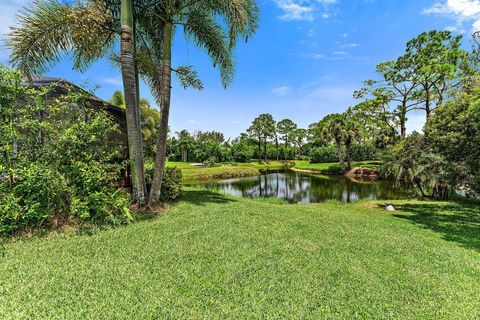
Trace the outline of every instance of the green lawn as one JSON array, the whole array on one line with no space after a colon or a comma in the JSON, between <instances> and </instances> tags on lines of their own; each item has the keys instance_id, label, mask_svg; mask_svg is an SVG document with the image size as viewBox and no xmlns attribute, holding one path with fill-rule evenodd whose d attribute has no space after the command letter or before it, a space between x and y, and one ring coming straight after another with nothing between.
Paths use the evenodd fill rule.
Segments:
<instances>
[{"instance_id":1,"label":"green lawn","mask_svg":"<svg viewBox=\"0 0 480 320\"><path fill-rule=\"evenodd\" d=\"M337 172L342 170L340 163L311 163L304 161L302 162L297 162L294 168L303 170L322 171L326 171ZM357 167L373 169L378 169L382 163L379 161L363 161L361 162L352 162L352 166L353 168Z\"/></svg>"},{"instance_id":2,"label":"green lawn","mask_svg":"<svg viewBox=\"0 0 480 320\"><path fill-rule=\"evenodd\" d=\"M256 162L242 163L228 163L209 168L192 166L191 163L183 162L167 162L167 166L172 167L176 166L178 168L182 170L183 179L186 181L197 180L203 180L236 177L258 175L260 170L271 169L271 170L285 168L285 164L278 161L271 161L268 163L260 163Z\"/></svg>"},{"instance_id":3,"label":"green lawn","mask_svg":"<svg viewBox=\"0 0 480 320\"><path fill-rule=\"evenodd\" d=\"M393 204L400 210L390 215L379 207L380 202L361 202L353 204L329 203L310 205L284 205L277 201L240 199L196 189L187 189L184 199L176 205L166 210L165 215L121 228L77 233L50 234L47 238L25 239L5 242L0 255L0 319L331 319L335 318L350 319L480 319L480 206L412 201L397 201Z\"/></svg>"}]
</instances>

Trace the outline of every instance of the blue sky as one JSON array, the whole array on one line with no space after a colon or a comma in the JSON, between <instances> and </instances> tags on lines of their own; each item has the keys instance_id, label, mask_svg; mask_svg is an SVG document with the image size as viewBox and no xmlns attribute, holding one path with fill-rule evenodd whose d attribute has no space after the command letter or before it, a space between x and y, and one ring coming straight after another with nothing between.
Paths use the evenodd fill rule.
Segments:
<instances>
[{"instance_id":1,"label":"blue sky","mask_svg":"<svg viewBox=\"0 0 480 320\"><path fill-rule=\"evenodd\" d=\"M226 91L222 88L217 71L213 67L207 55L195 47L193 43L183 39L183 33L179 30L174 46L174 65L194 65L205 85L204 91L184 90L174 81L172 94L171 127L174 132L182 129L195 130L220 130L228 137L235 137L248 128L252 119L261 113L271 113L277 121L288 117L304 128L330 113L341 112L357 102L352 98L353 91L361 87L362 80L374 78L375 65L379 62L395 58L403 52L406 42L421 32L433 29L448 29L465 35L465 45L468 49L470 35L473 30L480 27L480 0L442 0L424 1L378 0L258 0L261 11L260 27L255 37L247 43L241 43L235 51L237 70L234 82ZM112 67L108 61L99 61L83 74L72 71L70 62L67 56L59 65L54 66L47 75L64 78L79 84L86 82L90 85L100 85L96 95L107 100L114 91L122 88L120 73ZM33 1L23 0L0 0L0 34L8 33L8 26L15 24L15 12ZM420 129L423 123L424 114L410 114L409 130ZM154 104L154 100L146 86L142 86L141 94ZM0 48L0 62L5 63L8 59L8 51Z\"/></svg>"}]
</instances>

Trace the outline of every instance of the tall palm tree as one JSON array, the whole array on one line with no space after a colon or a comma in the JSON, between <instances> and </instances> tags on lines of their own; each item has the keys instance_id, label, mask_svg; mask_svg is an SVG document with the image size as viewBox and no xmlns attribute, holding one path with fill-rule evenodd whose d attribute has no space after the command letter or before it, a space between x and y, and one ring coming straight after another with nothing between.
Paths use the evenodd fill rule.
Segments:
<instances>
[{"instance_id":1,"label":"tall palm tree","mask_svg":"<svg viewBox=\"0 0 480 320\"><path fill-rule=\"evenodd\" d=\"M193 38L198 46L205 49L212 60L214 65L219 67L223 85L227 86L232 80L234 68L232 49L239 37L243 36L246 40L253 34L257 27L258 15L258 8L254 0L232 0L228 1L214 0L198 0L180 1L164 0L158 1L151 8L152 15L156 17L163 22L163 27L161 73L161 87L160 98L161 120L157 144L155 171L150 192L149 203L153 204L159 200L160 196L165 160L168 125L170 106L172 63L172 45L177 25L182 26L186 37ZM226 31L222 24L216 20L217 16L225 19Z\"/></svg>"},{"instance_id":2,"label":"tall palm tree","mask_svg":"<svg viewBox=\"0 0 480 320\"><path fill-rule=\"evenodd\" d=\"M344 140L344 120L342 115L338 114L332 114L324 118L321 122L323 124L321 132L326 141L334 141L336 146L339 161L343 168L345 162L343 157L342 148L342 143Z\"/></svg>"},{"instance_id":3,"label":"tall palm tree","mask_svg":"<svg viewBox=\"0 0 480 320\"><path fill-rule=\"evenodd\" d=\"M12 28L7 45L11 50L11 63L19 69L27 78L47 72L51 65L59 62L62 54L73 53L73 68L80 71L87 69L91 63L112 53L116 43L121 40L121 63L125 93L130 163L132 175L132 183L136 200L142 204L145 200L146 191L143 164L143 152L141 143L140 116L138 97L138 89L135 66L134 19L133 0L107 1L88 0L70 5L53 0L39 0L18 15L19 26Z\"/></svg>"},{"instance_id":4,"label":"tall palm tree","mask_svg":"<svg viewBox=\"0 0 480 320\"><path fill-rule=\"evenodd\" d=\"M144 168L144 159L142 143L142 138L140 122L139 89L138 76L136 67L135 56L136 47L135 44L135 35L134 12L133 0L121 0L121 26L120 37L121 41L120 48L120 62L125 96L126 116L127 130L129 145L129 150L130 164L132 175L134 197L142 206L146 200L146 186Z\"/></svg>"},{"instance_id":5,"label":"tall palm tree","mask_svg":"<svg viewBox=\"0 0 480 320\"><path fill-rule=\"evenodd\" d=\"M360 127L357 122L352 116L351 112L348 112L343 115L343 120L341 124L343 133L342 133L345 146L346 155L347 159L347 170L351 170L351 153L350 151L352 143L360 139L361 139L361 131Z\"/></svg>"}]
</instances>

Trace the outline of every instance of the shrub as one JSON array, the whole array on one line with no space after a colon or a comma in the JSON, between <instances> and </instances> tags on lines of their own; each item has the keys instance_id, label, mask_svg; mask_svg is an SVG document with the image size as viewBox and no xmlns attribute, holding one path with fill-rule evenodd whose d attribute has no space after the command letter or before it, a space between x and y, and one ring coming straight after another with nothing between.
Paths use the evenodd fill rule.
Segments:
<instances>
[{"instance_id":1,"label":"shrub","mask_svg":"<svg viewBox=\"0 0 480 320\"><path fill-rule=\"evenodd\" d=\"M338 156L336 148L333 146L329 146L325 147L320 147L312 149L312 150L310 154L310 159L312 163L321 163L338 162Z\"/></svg>"},{"instance_id":2,"label":"shrub","mask_svg":"<svg viewBox=\"0 0 480 320\"><path fill-rule=\"evenodd\" d=\"M164 170L164 177L162 182L161 195L161 199L164 200L171 201L179 199L183 195L182 184L182 175L181 170L175 167L166 167ZM150 187L154 172L154 161L145 161L145 175L147 187Z\"/></svg>"},{"instance_id":3,"label":"shrub","mask_svg":"<svg viewBox=\"0 0 480 320\"><path fill-rule=\"evenodd\" d=\"M181 197L183 193L182 186L182 174L180 169L175 167L171 168L166 168L164 172L164 178L162 183L161 196L161 200L171 201L176 200Z\"/></svg>"},{"instance_id":4,"label":"shrub","mask_svg":"<svg viewBox=\"0 0 480 320\"><path fill-rule=\"evenodd\" d=\"M353 144L350 151L351 155L351 159L354 161L358 161L377 160L380 158L376 148L373 145L369 144Z\"/></svg>"},{"instance_id":5,"label":"shrub","mask_svg":"<svg viewBox=\"0 0 480 320\"><path fill-rule=\"evenodd\" d=\"M17 169L13 172L14 180L12 184L6 184L2 185L3 194L0 209L0 232L8 233L29 227L42 225L46 220L56 214L63 214L68 211L69 195L69 189L64 178L59 172L40 164L32 163L20 169Z\"/></svg>"},{"instance_id":6,"label":"shrub","mask_svg":"<svg viewBox=\"0 0 480 320\"><path fill-rule=\"evenodd\" d=\"M351 160L354 161L379 160L379 155L377 149L372 145L368 144L364 145L358 144L352 144L350 150ZM321 163L338 162L338 155L336 147L332 145L329 146L313 148L310 152L310 159L312 163ZM346 158L345 148L342 148L342 152L345 160Z\"/></svg>"},{"instance_id":7,"label":"shrub","mask_svg":"<svg viewBox=\"0 0 480 320\"><path fill-rule=\"evenodd\" d=\"M230 149L231 156L232 160L236 162L245 163L249 162L251 158L253 158L255 153L254 148L253 148L245 143L236 143L238 144L233 144Z\"/></svg>"},{"instance_id":8,"label":"shrub","mask_svg":"<svg viewBox=\"0 0 480 320\"><path fill-rule=\"evenodd\" d=\"M204 160L204 163L206 167L215 167L217 162L217 160L215 156L211 156L213 157L209 157L205 162Z\"/></svg>"}]
</instances>

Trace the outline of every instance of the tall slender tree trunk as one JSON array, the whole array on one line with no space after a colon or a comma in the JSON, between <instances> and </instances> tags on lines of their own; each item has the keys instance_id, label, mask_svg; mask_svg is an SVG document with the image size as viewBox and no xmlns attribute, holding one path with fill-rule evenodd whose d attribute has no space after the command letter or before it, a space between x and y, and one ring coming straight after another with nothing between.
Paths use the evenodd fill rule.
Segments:
<instances>
[{"instance_id":1,"label":"tall slender tree trunk","mask_svg":"<svg viewBox=\"0 0 480 320\"><path fill-rule=\"evenodd\" d=\"M259 163L261 160L261 136L258 136L258 152L257 156Z\"/></svg>"},{"instance_id":2,"label":"tall slender tree trunk","mask_svg":"<svg viewBox=\"0 0 480 320\"><path fill-rule=\"evenodd\" d=\"M342 166L344 165L344 161L342 152L341 147L340 141L338 141L337 139L335 140L337 151L339 161Z\"/></svg>"},{"instance_id":3,"label":"tall slender tree trunk","mask_svg":"<svg viewBox=\"0 0 480 320\"><path fill-rule=\"evenodd\" d=\"M161 85L162 86L161 101L162 102L160 107L161 111L159 133L157 143L155 170L150 193L149 205L153 205L159 202L160 198L162 182L164 173L168 127L170 106L171 84L171 60L172 40L173 24L169 20L165 25L164 33L163 54L162 60L163 60L162 80Z\"/></svg>"},{"instance_id":4,"label":"tall slender tree trunk","mask_svg":"<svg viewBox=\"0 0 480 320\"><path fill-rule=\"evenodd\" d=\"M275 138L276 148L276 160L279 161L279 148L278 137L276 134Z\"/></svg>"},{"instance_id":5,"label":"tall slender tree trunk","mask_svg":"<svg viewBox=\"0 0 480 320\"><path fill-rule=\"evenodd\" d=\"M287 161L287 157L288 151L287 153L288 141L288 136L286 136L285 139L284 157L285 161Z\"/></svg>"},{"instance_id":6,"label":"tall slender tree trunk","mask_svg":"<svg viewBox=\"0 0 480 320\"><path fill-rule=\"evenodd\" d=\"M400 112L400 119L401 133L401 137L403 140L406 136L406 120L407 108L407 104L406 106L407 101L403 100L402 105Z\"/></svg>"},{"instance_id":7,"label":"tall slender tree trunk","mask_svg":"<svg viewBox=\"0 0 480 320\"><path fill-rule=\"evenodd\" d=\"M268 162L267 151L267 139L265 136L264 141L264 158L265 162Z\"/></svg>"},{"instance_id":8,"label":"tall slender tree trunk","mask_svg":"<svg viewBox=\"0 0 480 320\"><path fill-rule=\"evenodd\" d=\"M137 84L135 61L134 24L133 0L121 0L121 65L125 99L127 131L131 177L132 181L133 197L141 205L145 204L146 188L144 173L144 165L142 144L141 131L139 125L139 117L140 113L137 95L138 91Z\"/></svg>"},{"instance_id":9,"label":"tall slender tree trunk","mask_svg":"<svg viewBox=\"0 0 480 320\"><path fill-rule=\"evenodd\" d=\"M426 114L426 121L428 121L430 116L431 111L430 104L431 104L430 93L429 88L427 83L426 90L425 88L426 92L425 108Z\"/></svg>"},{"instance_id":10,"label":"tall slender tree trunk","mask_svg":"<svg viewBox=\"0 0 480 320\"><path fill-rule=\"evenodd\" d=\"M347 170L350 170L351 168L351 162L350 147L350 143L346 143L345 145L346 149L347 165Z\"/></svg>"}]
</instances>

